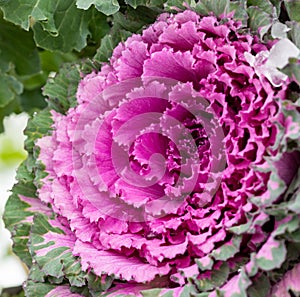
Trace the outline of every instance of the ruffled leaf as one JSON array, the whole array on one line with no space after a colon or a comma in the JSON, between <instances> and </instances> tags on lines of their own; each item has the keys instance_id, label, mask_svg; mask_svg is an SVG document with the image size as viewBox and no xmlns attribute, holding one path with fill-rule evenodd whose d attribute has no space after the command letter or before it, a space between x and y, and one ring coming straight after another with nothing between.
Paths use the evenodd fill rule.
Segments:
<instances>
[{"instance_id":1,"label":"ruffled leaf","mask_svg":"<svg viewBox=\"0 0 300 297\"><path fill-rule=\"evenodd\" d=\"M69 234L64 232L63 227L56 223L59 227L53 227L47 217L40 215L36 215L34 219L30 235L30 242L29 247L33 257L39 267L45 275L54 277L58 279L65 277L67 278L72 286L83 286L85 283L85 275L78 260L72 255L71 248L74 244L74 238Z\"/></svg>"},{"instance_id":2,"label":"ruffled leaf","mask_svg":"<svg viewBox=\"0 0 300 297\"><path fill-rule=\"evenodd\" d=\"M49 109L46 109L32 116L34 117L29 121L27 126L25 130L25 135L28 137L25 142L25 146L27 150L27 151L32 153L34 145L36 139L40 138L44 135L48 135L52 121Z\"/></svg>"},{"instance_id":3,"label":"ruffled leaf","mask_svg":"<svg viewBox=\"0 0 300 297\"><path fill-rule=\"evenodd\" d=\"M230 5L230 1L228 0L215 1L213 0L202 0L197 3L195 8L196 12L197 12L204 15L208 15L212 13L217 16L226 15L229 11Z\"/></svg>"},{"instance_id":4,"label":"ruffled leaf","mask_svg":"<svg viewBox=\"0 0 300 297\"><path fill-rule=\"evenodd\" d=\"M132 33L128 31L122 29L114 28L114 29L111 33L106 35L101 41L101 44L95 56L94 57L95 60L99 62L106 62L111 57L113 50L118 43L122 41L123 43Z\"/></svg>"},{"instance_id":5,"label":"ruffled leaf","mask_svg":"<svg viewBox=\"0 0 300 297\"><path fill-rule=\"evenodd\" d=\"M25 173L21 174L21 170L19 168L18 175L21 177L19 182L15 185L12 190L13 194L9 198L7 202L5 212L3 216L6 228L11 232L14 240L13 250L22 260L26 265L30 267L31 263L31 257L27 245L34 212L30 210L30 204L20 199L20 197L24 196L29 197L35 197L36 189L32 182L32 177L25 168L26 160L21 167ZM34 199L39 202L39 200L35 198L31 198Z\"/></svg>"},{"instance_id":6,"label":"ruffled leaf","mask_svg":"<svg viewBox=\"0 0 300 297\"><path fill-rule=\"evenodd\" d=\"M76 99L75 95L77 90L77 86L81 77L80 74L82 69L77 65L68 64L64 64L64 66L60 69L59 73L51 75L48 79L46 84L43 89L43 95L47 97L49 101L50 108L56 110L57 112L64 113L71 107L74 107L76 104Z\"/></svg>"},{"instance_id":7,"label":"ruffled leaf","mask_svg":"<svg viewBox=\"0 0 300 297\"><path fill-rule=\"evenodd\" d=\"M243 269L242 269L240 273L237 275L231 278L220 290L225 296L232 297L248 297L247 290L248 288L251 284L252 283ZM219 291L218 289L217 292ZM219 295L214 295L217 296Z\"/></svg>"},{"instance_id":8,"label":"ruffled leaf","mask_svg":"<svg viewBox=\"0 0 300 297\"><path fill-rule=\"evenodd\" d=\"M300 294L300 285L299 281L300 269L300 264L297 264L295 267L290 270L283 276L282 280L277 283L272 289L271 295L275 297L290 297L292 292L295 296Z\"/></svg>"},{"instance_id":9,"label":"ruffled leaf","mask_svg":"<svg viewBox=\"0 0 300 297\"><path fill-rule=\"evenodd\" d=\"M216 288L220 287L227 281L229 274L230 270L228 265L226 262L222 263L220 267L217 268L207 272L207 275L203 274L202 278L200 274L200 279L195 279L194 282L197 288L200 292L205 291L209 291Z\"/></svg>"},{"instance_id":10,"label":"ruffled leaf","mask_svg":"<svg viewBox=\"0 0 300 297\"><path fill-rule=\"evenodd\" d=\"M20 25L23 29L27 30L31 27L33 29L36 45L46 49L64 52L69 52L75 49L79 51L87 45L86 39L90 32L88 27L92 17L92 10L85 11L77 8L74 0L59 0L54 2L30 1L29 0L23 1L18 0L4 3L0 3L0 6L4 13L4 18L15 24Z\"/></svg>"},{"instance_id":11,"label":"ruffled leaf","mask_svg":"<svg viewBox=\"0 0 300 297\"><path fill-rule=\"evenodd\" d=\"M262 269L267 271L272 270L276 268L280 268L286 257L286 249L285 244L283 240L276 240L271 236L270 236L266 243L263 246L259 251L256 257L256 261L259 267Z\"/></svg>"},{"instance_id":12,"label":"ruffled leaf","mask_svg":"<svg viewBox=\"0 0 300 297\"><path fill-rule=\"evenodd\" d=\"M87 10L92 5L94 5L98 11L99 11L107 15L111 15L115 13L119 10L120 6L117 0L87 0L89 1L83 0L77 0L76 2L76 6L81 9Z\"/></svg>"},{"instance_id":13,"label":"ruffled leaf","mask_svg":"<svg viewBox=\"0 0 300 297\"><path fill-rule=\"evenodd\" d=\"M240 246L242 239L242 237L232 237L234 238L227 243L223 245L219 248L215 249L211 254L212 257L216 260L226 261L227 260L232 257L240 250Z\"/></svg>"}]
</instances>

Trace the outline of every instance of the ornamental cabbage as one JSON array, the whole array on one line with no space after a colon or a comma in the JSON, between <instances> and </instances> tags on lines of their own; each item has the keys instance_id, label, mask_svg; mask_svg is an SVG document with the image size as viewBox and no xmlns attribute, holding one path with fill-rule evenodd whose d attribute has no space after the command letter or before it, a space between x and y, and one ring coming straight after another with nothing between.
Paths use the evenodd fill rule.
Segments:
<instances>
[{"instance_id":1,"label":"ornamental cabbage","mask_svg":"<svg viewBox=\"0 0 300 297\"><path fill-rule=\"evenodd\" d=\"M187 10L177 14L162 14L155 23L139 34L135 34L116 47L109 62L100 68L82 77L78 86L76 104L64 114L51 110L52 126L48 133L36 141L38 160L44 167L43 177L37 175L37 199L32 196L18 195L27 206L27 222L34 222L29 242L34 263L27 285L27 296L34 296L38 283L43 283L35 274L34 268L39 270L48 286L44 296L218 296L266 296L271 293L281 297L283 282L290 280L290 290L298 290L292 269L299 259L292 251L299 248L299 169L300 161L299 138L299 105L289 99L291 79L277 70L269 74L261 71L268 60L268 54L276 45L276 41L264 43L244 30L241 23L229 17L221 21L213 16L201 17L194 12Z\"/></svg>"}]
</instances>

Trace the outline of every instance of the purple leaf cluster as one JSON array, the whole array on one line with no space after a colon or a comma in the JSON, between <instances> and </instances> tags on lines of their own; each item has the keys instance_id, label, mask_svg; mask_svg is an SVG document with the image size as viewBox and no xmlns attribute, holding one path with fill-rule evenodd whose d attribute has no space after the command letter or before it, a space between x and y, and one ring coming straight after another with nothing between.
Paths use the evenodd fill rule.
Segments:
<instances>
[{"instance_id":1,"label":"purple leaf cluster","mask_svg":"<svg viewBox=\"0 0 300 297\"><path fill-rule=\"evenodd\" d=\"M48 242L54 240L56 246L67 246L80 260L83 270L92 271L99 276L113 276L112 296L124 293L139 296L140 291L152 288L164 288L160 296L170 291L177 297L193 281L199 291L212 291L211 296L216 296L215 288L221 287L227 292L241 294L260 273L253 266L266 270L275 268L272 261L280 247L283 252L277 263L279 268L285 257L285 249L280 240L270 236L265 225L269 217L260 206L270 202L278 202L292 181L300 165L299 152L288 152L279 156L277 141L280 133L279 124L291 134L298 134L292 118L288 119L281 112L289 81L287 77L280 75L270 80L249 63L246 55L257 56L262 52L268 52L276 42L264 44L255 36L245 33L241 23L230 18L220 21L215 16L202 17L188 10L175 15L163 14L158 20L139 35L134 35L116 47L110 60L101 70L84 76L79 85L77 95L78 104L64 115L53 112L52 134L39 139L37 144L40 149L39 159L45 166L47 174L39 191L39 198L45 204L50 203L55 214L57 223L69 230L63 235L49 235ZM215 271L221 271L226 276L219 284L205 283L214 277ZM285 281L293 276L292 270L275 289L279 292ZM281 179L272 178L272 170L279 175ZM41 248L36 254L47 252ZM267 61L255 61L262 65Z\"/></svg>"}]
</instances>

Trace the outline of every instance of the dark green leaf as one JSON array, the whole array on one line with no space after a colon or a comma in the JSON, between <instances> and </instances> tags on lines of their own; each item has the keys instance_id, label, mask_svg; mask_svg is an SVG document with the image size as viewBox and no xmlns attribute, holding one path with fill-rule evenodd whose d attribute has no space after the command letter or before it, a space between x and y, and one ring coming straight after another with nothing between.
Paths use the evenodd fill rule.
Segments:
<instances>
[{"instance_id":1,"label":"dark green leaf","mask_svg":"<svg viewBox=\"0 0 300 297\"><path fill-rule=\"evenodd\" d=\"M118 43L122 41L125 41L132 33L125 30L119 29L118 31L117 29L115 30L109 34L108 34L101 40L101 44L94 58L96 61L101 62L107 62L110 57L111 57L113 50Z\"/></svg>"},{"instance_id":2,"label":"dark green leaf","mask_svg":"<svg viewBox=\"0 0 300 297\"><path fill-rule=\"evenodd\" d=\"M253 284L248 290L248 297L267 297L270 289L270 282L268 278L263 273L257 280L256 278L254 282L253 280Z\"/></svg>"},{"instance_id":3,"label":"dark green leaf","mask_svg":"<svg viewBox=\"0 0 300 297\"><path fill-rule=\"evenodd\" d=\"M137 32L145 25L153 23L156 19L158 15L158 11L156 11L147 7L143 6L140 6L136 9L128 8L125 14L119 12L114 15L114 22L117 27L121 27L127 31L134 32L132 33Z\"/></svg>"},{"instance_id":4,"label":"dark green leaf","mask_svg":"<svg viewBox=\"0 0 300 297\"><path fill-rule=\"evenodd\" d=\"M24 293L22 286L19 286L15 287L10 287L0 290L1 297L23 297L25 296Z\"/></svg>"},{"instance_id":5,"label":"dark green leaf","mask_svg":"<svg viewBox=\"0 0 300 297\"><path fill-rule=\"evenodd\" d=\"M14 226L18 224L25 223L27 218L33 215L33 213L25 210L30 206L28 204L20 200L19 195L23 195L27 197L34 197L36 189L30 182L20 182L12 188L13 193L10 197L6 205L4 216L3 216L6 228L13 232Z\"/></svg>"},{"instance_id":6,"label":"dark green leaf","mask_svg":"<svg viewBox=\"0 0 300 297\"><path fill-rule=\"evenodd\" d=\"M2 108L6 106L16 98L16 96L21 94L23 90L23 85L13 76L3 73L0 69L0 108Z\"/></svg>"},{"instance_id":7,"label":"dark green leaf","mask_svg":"<svg viewBox=\"0 0 300 297\"><path fill-rule=\"evenodd\" d=\"M109 24L108 23L108 17L105 15L101 13L100 13L95 9L92 10L92 15L91 19L89 23L89 29L91 33L91 38L99 47L100 41L108 32L110 28Z\"/></svg>"},{"instance_id":8,"label":"dark green leaf","mask_svg":"<svg viewBox=\"0 0 300 297\"><path fill-rule=\"evenodd\" d=\"M45 99L42 95L42 93L40 89L39 88L28 91L30 90L26 90L21 94L20 99L20 104L23 110L31 114L35 111L37 111L46 107L46 103Z\"/></svg>"},{"instance_id":9,"label":"dark green leaf","mask_svg":"<svg viewBox=\"0 0 300 297\"><path fill-rule=\"evenodd\" d=\"M277 15L279 15L280 11L281 4L282 0L269 0L271 4L275 7L277 11Z\"/></svg>"},{"instance_id":10,"label":"dark green leaf","mask_svg":"<svg viewBox=\"0 0 300 297\"><path fill-rule=\"evenodd\" d=\"M146 5L147 1L148 0L125 0L125 3L129 5L134 8L137 8L139 6Z\"/></svg>"},{"instance_id":11,"label":"dark green leaf","mask_svg":"<svg viewBox=\"0 0 300 297\"><path fill-rule=\"evenodd\" d=\"M15 70L17 74L22 76L27 75L32 75L37 73L41 70L39 57L37 49L34 42L32 32L27 32L12 24L1 19L1 13L0 16L0 69L2 68L3 71L7 71L9 68L9 63L13 63Z\"/></svg>"}]
</instances>

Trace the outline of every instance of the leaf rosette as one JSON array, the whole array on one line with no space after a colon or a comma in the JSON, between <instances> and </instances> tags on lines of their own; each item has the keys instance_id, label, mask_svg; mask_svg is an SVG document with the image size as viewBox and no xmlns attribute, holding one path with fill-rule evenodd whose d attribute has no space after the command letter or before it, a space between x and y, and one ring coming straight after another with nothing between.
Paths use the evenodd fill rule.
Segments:
<instances>
[{"instance_id":1,"label":"leaf rosette","mask_svg":"<svg viewBox=\"0 0 300 297\"><path fill-rule=\"evenodd\" d=\"M187 10L177 14L164 14L140 34L133 35L116 47L108 64L84 76L79 66L71 66L49 82L44 91L50 98L49 108L35 117L28 127L27 150L34 152L19 171L19 183L15 188L6 210L6 225L14 232L15 240L25 240L17 246L24 248L19 252L31 267L29 279L25 287L27 296L253 296L267 296L270 292L279 297L284 283L289 281L288 289L298 293L294 280L299 261L299 212L299 166L300 162L299 139L299 103L290 99L292 79L278 71L269 58L276 49L276 40L265 44L257 37L245 32L243 24L229 17L221 21L214 16L200 17L197 13ZM60 93L61 100L54 100L53 94ZM16 207L22 210L15 216ZM30 254L24 249L28 243Z\"/></svg>"}]
</instances>

